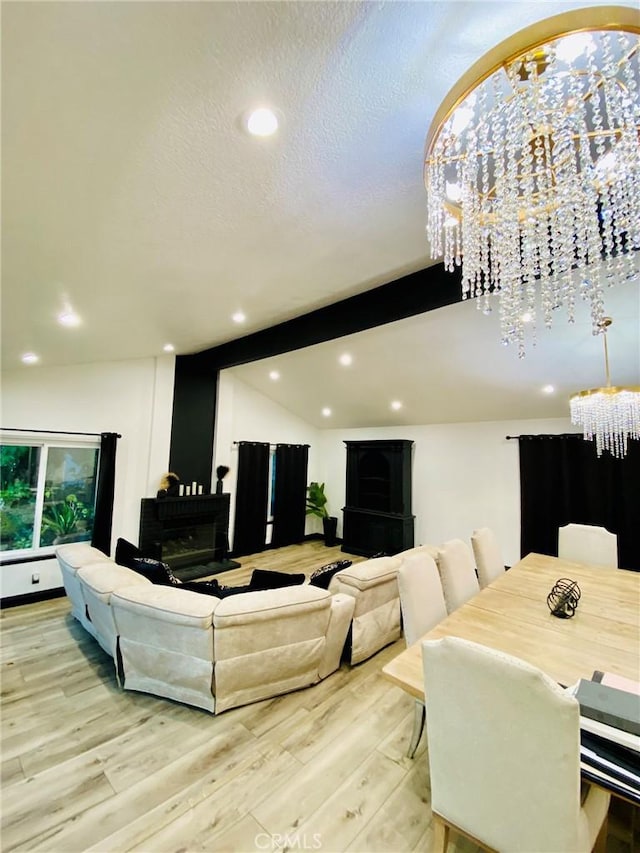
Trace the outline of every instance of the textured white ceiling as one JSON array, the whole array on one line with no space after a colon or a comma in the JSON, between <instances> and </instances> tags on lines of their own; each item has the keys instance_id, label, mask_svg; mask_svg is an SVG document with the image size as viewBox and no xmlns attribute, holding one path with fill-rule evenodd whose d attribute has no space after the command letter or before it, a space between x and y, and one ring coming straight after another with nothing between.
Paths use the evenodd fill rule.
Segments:
<instances>
[{"instance_id":1,"label":"textured white ceiling","mask_svg":"<svg viewBox=\"0 0 640 853\"><path fill-rule=\"evenodd\" d=\"M426 198L422 180L422 146L432 115L450 87L475 60L503 38L534 21L590 2L207 2L55 2L2 4L2 368L18 367L21 353L35 350L45 366L157 355L168 340L182 353L194 352L310 311L431 264L424 231ZM262 103L274 106L281 116L281 131L273 138L254 140L242 131L242 115ZM84 324L73 330L59 328L54 319L67 302L81 314ZM241 330L229 318L239 308L248 316ZM404 358L396 340L396 361Z\"/></svg>"}]
</instances>

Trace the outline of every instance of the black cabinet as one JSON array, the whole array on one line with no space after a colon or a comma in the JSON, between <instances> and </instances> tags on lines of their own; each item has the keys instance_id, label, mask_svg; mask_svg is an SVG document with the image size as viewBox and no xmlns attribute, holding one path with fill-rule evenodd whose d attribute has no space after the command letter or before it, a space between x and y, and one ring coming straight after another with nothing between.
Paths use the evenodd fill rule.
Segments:
<instances>
[{"instance_id":1,"label":"black cabinet","mask_svg":"<svg viewBox=\"0 0 640 853\"><path fill-rule=\"evenodd\" d=\"M346 504L343 510L343 551L368 556L382 551L392 555L413 546L413 516L411 512L411 455L413 442L409 440L375 440L371 441L347 441Z\"/></svg>"}]
</instances>

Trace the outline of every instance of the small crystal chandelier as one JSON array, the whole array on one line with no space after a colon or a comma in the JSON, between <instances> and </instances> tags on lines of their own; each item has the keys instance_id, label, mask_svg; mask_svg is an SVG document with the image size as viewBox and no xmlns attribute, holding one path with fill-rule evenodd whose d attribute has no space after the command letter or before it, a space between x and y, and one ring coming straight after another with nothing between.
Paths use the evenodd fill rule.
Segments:
<instances>
[{"instance_id":1,"label":"small crystal chandelier","mask_svg":"<svg viewBox=\"0 0 640 853\"><path fill-rule=\"evenodd\" d=\"M502 343L516 343L520 358L525 355L525 327L529 323L535 337L535 319L539 313L549 328L554 310L565 305L571 323L577 299L589 301L594 334L601 334L604 286L638 277L633 255L640 247L640 118L639 79L640 29L637 11L626 7L598 7L577 10L539 22L499 45L474 65L449 93L434 118L427 137L424 174L428 197L427 231L433 258L443 257L446 270L462 265L463 298L478 297L478 308L489 314L491 293L498 292Z\"/></svg>"},{"instance_id":2,"label":"small crystal chandelier","mask_svg":"<svg viewBox=\"0 0 640 853\"><path fill-rule=\"evenodd\" d=\"M604 317L601 322L603 337L605 364L606 386L578 392L570 398L571 423L582 426L585 440L595 440L597 456L600 457L604 449L617 458L626 456L628 438L640 439L640 386L618 387L611 385L606 330L613 323L610 317Z\"/></svg>"}]
</instances>

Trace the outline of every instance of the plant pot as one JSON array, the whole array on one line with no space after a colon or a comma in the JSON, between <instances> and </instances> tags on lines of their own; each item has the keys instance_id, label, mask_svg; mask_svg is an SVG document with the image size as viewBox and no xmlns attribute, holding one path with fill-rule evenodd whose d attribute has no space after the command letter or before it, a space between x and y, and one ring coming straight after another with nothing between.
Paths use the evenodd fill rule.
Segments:
<instances>
[{"instance_id":1,"label":"plant pot","mask_svg":"<svg viewBox=\"0 0 640 853\"><path fill-rule=\"evenodd\" d=\"M322 519L323 523L325 546L331 547L336 545L337 521L338 523L338 518L329 516Z\"/></svg>"}]
</instances>

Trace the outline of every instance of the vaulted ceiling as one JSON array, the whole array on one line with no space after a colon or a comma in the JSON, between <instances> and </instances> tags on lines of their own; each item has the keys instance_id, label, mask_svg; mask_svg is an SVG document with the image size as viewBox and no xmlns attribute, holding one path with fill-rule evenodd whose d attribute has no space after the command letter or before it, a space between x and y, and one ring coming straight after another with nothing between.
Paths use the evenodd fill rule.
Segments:
<instances>
[{"instance_id":1,"label":"vaulted ceiling","mask_svg":"<svg viewBox=\"0 0 640 853\"><path fill-rule=\"evenodd\" d=\"M22 368L21 354L33 350L44 367L160 355L168 342L181 354L195 352L295 317L430 265L422 172L423 141L433 115L449 88L491 46L538 19L595 3L585 2L222 2L51 2L2 3L2 369ZM570 328L560 317L551 332L541 331L537 348L523 361L499 346L496 322L464 303L279 358L280 383L264 380L265 363L235 368L241 378L321 426L486 419L566 415L566 397L538 395L540 384L553 383L564 391L602 382L602 350L583 318ZM638 381L639 291L633 282L610 289L612 367L616 381ZM274 107L280 120L279 132L270 138L252 138L243 127L247 111L260 104ZM69 307L83 319L76 328L60 327L55 317ZM348 346L355 359L351 369L334 370L335 359ZM336 413L333 423L318 413L325 404ZM402 400L403 410L389 411L392 399ZM239 326L231 318L239 310L247 319Z\"/></svg>"}]
</instances>

